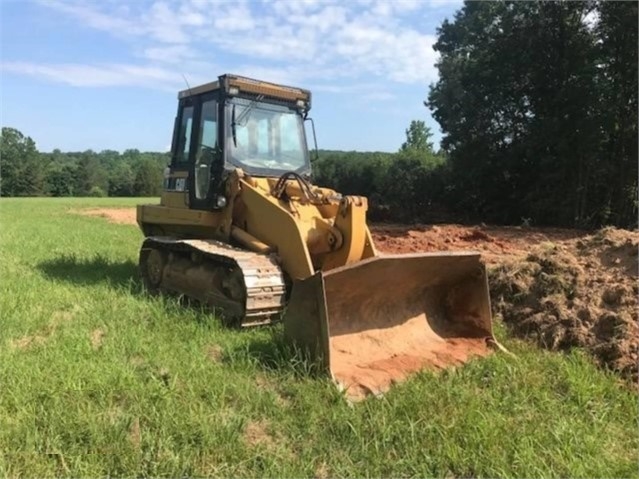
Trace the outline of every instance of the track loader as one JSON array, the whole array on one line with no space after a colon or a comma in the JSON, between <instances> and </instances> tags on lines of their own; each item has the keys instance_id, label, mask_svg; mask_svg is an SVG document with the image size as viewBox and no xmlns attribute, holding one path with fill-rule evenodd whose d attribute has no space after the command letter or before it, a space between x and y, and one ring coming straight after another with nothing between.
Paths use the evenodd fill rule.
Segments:
<instances>
[{"instance_id":1,"label":"track loader","mask_svg":"<svg viewBox=\"0 0 639 479\"><path fill-rule=\"evenodd\" d=\"M171 152L171 162L166 170L160 204L143 204L137 206L137 221L145 236L139 256L139 268L145 286L150 292L179 294L211 307L226 324L244 327L282 321L285 336L299 348L308 351L353 398L382 393L392 384L423 368L445 368L488 353L493 339L489 296L485 268L478 253L468 252L382 255L377 252L366 221L367 198L351 196L311 184L311 166L305 126L311 104L311 94L308 90L227 74L212 82L179 92Z\"/></svg>"}]
</instances>

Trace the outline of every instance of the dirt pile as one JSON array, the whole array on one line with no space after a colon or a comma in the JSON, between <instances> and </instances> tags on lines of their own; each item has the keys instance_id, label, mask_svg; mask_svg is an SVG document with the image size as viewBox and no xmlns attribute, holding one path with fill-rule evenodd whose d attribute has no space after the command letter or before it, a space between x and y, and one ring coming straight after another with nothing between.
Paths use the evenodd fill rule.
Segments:
<instances>
[{"instance_id":1,"label":"dirt pile","mask_svg":"<svg viewBox=\"0 0 639 479\"><path fill-rule=\"evenodd\" d=\"M639 244L639 233L609 228L582 238L561 243L545 243L532 248L524 259L512 258L490 269L489 278L493 306L497 317L501 316L515 334L536 340L542 347L554 350L565 350L575 347L583 347L591 353L602 366L609 368L628 378L637 379L639 340L639 327L637 323L637 275L637 256Z\"/></svg>"},{"instance_id":2,"label":"dirt pile","mask_svg":"<svg viewBox=\"0 0 639 479\"><path fill-rule=\"evenodd\" d=\"M583 236L586 233L576 230L553 228L528 228L508 226L466 226L453 224L428 226L422 225L405 226L384 224L371 226L371 233L378 249L384 253L394 253L398 254L414 252L449 251L471 250L480 252L487 263L501 263L505 257L526 255L531 246L550 241L565 241Z\"/></svg>"}]
</instances>

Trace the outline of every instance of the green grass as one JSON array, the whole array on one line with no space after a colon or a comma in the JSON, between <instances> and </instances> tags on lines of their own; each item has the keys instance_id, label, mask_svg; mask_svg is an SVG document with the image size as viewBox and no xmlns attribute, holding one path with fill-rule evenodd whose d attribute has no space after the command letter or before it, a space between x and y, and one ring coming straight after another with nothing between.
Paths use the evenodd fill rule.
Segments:
<instances>
[{"instance_id":1,"label":"green grass","mask_svg":"<svg viewBox=\"0 0 639 479\"><path fill-rule=\"evenodd\" d=\"M498 337L518 358L499 353L438 376L425 372L391 390L385 397L349 405L327 378L313 374L311 367L297 359L283 342L280 326L246 331L226 330L205 312L181 307L176 300L146 297L141 291L136 272L137 251L143 235L134 226L110 224L104 219L69 214L70 208L137 204L136 199L1 199L0 204L0 473L2 477L187 476L262 477L452 477L638 477L637 395L615 377L596 368L580 351L567 355L545 352L507 337L498 324Z\"/></svg>"}]
</instances>

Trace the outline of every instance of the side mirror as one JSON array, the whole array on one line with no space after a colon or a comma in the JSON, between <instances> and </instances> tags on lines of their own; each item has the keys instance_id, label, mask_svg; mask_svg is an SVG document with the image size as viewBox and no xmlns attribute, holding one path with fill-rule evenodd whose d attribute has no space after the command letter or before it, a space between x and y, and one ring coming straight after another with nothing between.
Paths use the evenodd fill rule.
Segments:
<instances>
[{"instance_id":1,"label":"side mirror","mask_svg":"<svg viewBox=\"0 0 639 479\"><path fill-rule=\"evenodd\" d=\"M305 117L304 122L309 121L311 125L314 143L315 157L313 161L317 161L319 158L319 156L317 142L315 128L313 119L310 117Z\"/></svg>"}]
</instances>

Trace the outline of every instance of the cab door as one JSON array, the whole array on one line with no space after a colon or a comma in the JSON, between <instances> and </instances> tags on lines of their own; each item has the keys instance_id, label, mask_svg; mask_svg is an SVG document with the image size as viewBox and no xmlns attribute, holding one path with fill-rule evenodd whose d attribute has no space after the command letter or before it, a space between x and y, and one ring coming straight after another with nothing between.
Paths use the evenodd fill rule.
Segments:
<instances>
[{"instance_id":1,"label":"cab door","mask_svg":"<svg viewBox=\"0 0 639 479\"><path fill-rule=\"evenodd\" d=\"M195 103L194 126L191 136L191 147L189 153L189 174L188 179L189 201L190 208L208 210L213 208L217 191L219 184L223 159L219 135L219 109L217 93L210 93L201 96Z\"/></svg>"}]
</instances>

